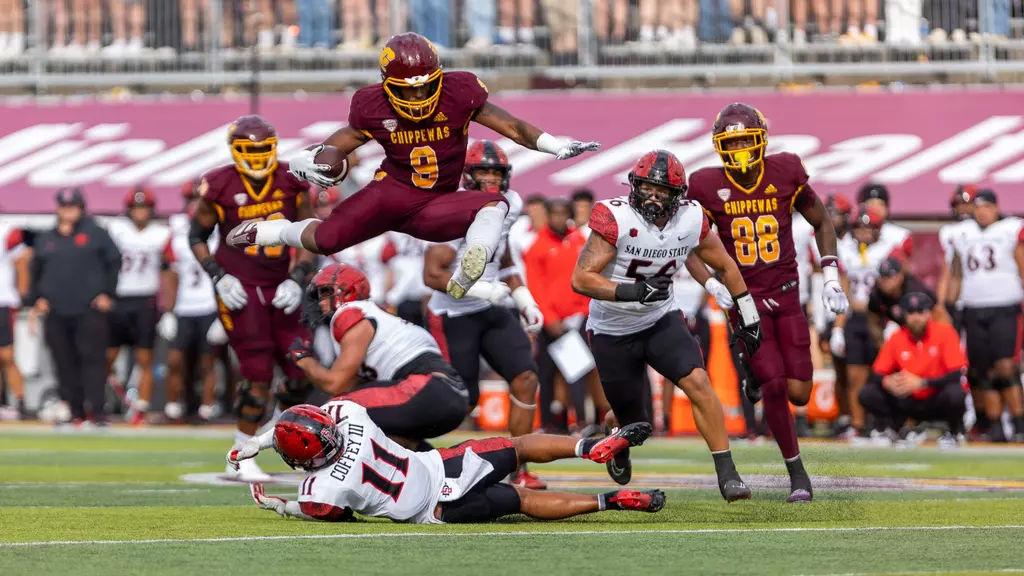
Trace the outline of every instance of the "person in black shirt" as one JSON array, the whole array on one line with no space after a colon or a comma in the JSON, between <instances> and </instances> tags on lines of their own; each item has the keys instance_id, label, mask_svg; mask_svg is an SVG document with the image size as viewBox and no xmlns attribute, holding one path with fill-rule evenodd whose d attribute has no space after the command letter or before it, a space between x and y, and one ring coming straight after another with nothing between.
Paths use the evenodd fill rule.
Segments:
<instances>
[{"instance_id":1,"label":"person in black shirt","mask_svg":"<svg viewBox=\"0 0 1024 576\"><path fill-rule=\"evenodd\" d=\"M915 292L927 295L932 303L937 301L935 293L919 279L904 268L903 262L898 257L889 257L879 265L879 277L869 297L869 314L870 326L880 334L887 322L892 321L901 326L905 326L905 312L900 305L901 298L908 293ZM951 324L951 320L944 306L938 304L933 312L933 318L939 322Z\"/></svg>"},{"instance_id":2,"label":"person in black shirt","mask_svg":"<svg viewBox=\"0 0 1024 576\"><path fill-rule=\"evenodd\" d=\"M45 316L45 338L54 360L62 400L68 402L73 420L81 422L88 418L98 425L105 422L104 406L106 374L105 354L109 336L107 314L114 305L114 297L121 264L121 254L106 231L85 214L85 204L81 190L64 188L57 192L57 227L36 236L31 267L31 290L24 303L31 307L30 325L35 326L41 316Z\"/></svg>"}]
</instances>

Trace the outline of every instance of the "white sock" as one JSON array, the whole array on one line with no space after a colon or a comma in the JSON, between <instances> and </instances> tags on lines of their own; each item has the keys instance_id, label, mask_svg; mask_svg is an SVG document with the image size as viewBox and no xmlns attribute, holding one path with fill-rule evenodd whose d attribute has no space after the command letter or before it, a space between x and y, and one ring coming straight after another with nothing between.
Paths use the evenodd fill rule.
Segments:
<instances>
[{"instance_id":1,"label":"white sock","mask_svg":"<svg viewBox=\"0 0 1024 576\"><path fill-rule=\"evenodd\" d=\"M138 411L143 412L148 412L150 404L148 400L137 399L134 404L134 408Z\"/></svg>"},{"instance_id":2,"label":"white sock","mask_svg":"<svg viewBox=\"0 0 1024 576\"><path fill-rule=\"evenodd\" d=\"M583 452L584 440L582 439L577 442L577 443L574 450L576 458L577 457L581 457L583 456Z\"/></svg>"},{"instance_id":3,"label":"white sock","mask_svg":"<svg viewBox=\"0 0 1024 576\"><path fill-rule=\"evenodd\" d=\"M164 412L166 416L170 419L177 419L181 418L184 414L184 408L182 404L177 402L169 402L165 404Z\"/></svg>"},{"instance_id":4,"label":"white sock","mask_svg":"<svg viewBox=\"0 0 1024 576\"><path fill-rule=\"evenodd\" d=\"M488 262L494 256L501 239L504 219L508 212L508 204L500 203L496 206L490 206L482 208L478 211L474 220L467 230L465 238L468 247L477 244L482 244L486 249Z\"/></svg>"},{"instance_id":5,"label":"white sock","mask_svg":"<svg viewBox=\"0 0 1024 576\"><path fill-rule=\"evenodd\" d=\"M239 446L243 444L248 440L254 436L249 435L239 430L235 430L235 445Z\"/></svg>"},{"instance_id":6,"label":"white sock","mask_svg":"<svg viewBox=\"0 0 1024 576\"><path fill-rule=\"evenodd\" d=\"M291 223L282 230L280 234L281 240L288 246L299 248L303 248L301 237L302 233L308 225L314 222L320 222L320 220L315 218L310 218L302 221Z\"/></svg>"}]
</instances>

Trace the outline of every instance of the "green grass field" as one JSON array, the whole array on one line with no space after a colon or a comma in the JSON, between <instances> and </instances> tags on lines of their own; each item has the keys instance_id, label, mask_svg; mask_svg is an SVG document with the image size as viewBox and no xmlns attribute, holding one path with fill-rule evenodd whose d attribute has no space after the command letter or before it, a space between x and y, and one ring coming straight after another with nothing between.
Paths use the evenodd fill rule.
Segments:
<instances>
[{"instance_id":1,"label":"green grass field","mask_svg":"<svg viewBox=\"0 0 1024 576\"><path fill-rule=\"evenodd\" d=\"M1024 449L975 447L943 452L928 446L908 451L818 443L805 445L803 453L816 483L815 503L799 506L784 504L785 471L775 445L733 446L738 468L755 490L754 500L726 505L714 489L712 461L703 444L694 440L653 440L634 452L634 485L667 489L669 504L660 514L610 512L547 524L520 518L479 526L411 526L376 520L344 524L322 524L283 519L252 504L245 484L216 485L230 439L229 430L115 430L89 434L0 426L0 575L35 575L300 574L316 570L358 574L438 575L655 574L831 574L987 574L1024 572ZM536 467L553 486L582 491L605 491L611 486L602 466L580 460ZM273 454L264 454L259 462L267 471L288 471ZM266 490L293 498L296 486L285 483Z\"/></svg>"}]
</instances>

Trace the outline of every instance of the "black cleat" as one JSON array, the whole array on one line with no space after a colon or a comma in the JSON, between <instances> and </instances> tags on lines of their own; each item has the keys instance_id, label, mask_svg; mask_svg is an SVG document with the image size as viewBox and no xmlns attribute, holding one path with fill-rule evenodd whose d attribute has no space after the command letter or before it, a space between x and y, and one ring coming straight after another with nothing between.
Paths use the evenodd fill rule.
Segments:
<instances>
[{"instance_id":1,"label":"black cleat","mask_svg":"<svg viewBox=\"0 0 1024 576\"><path fill-rule=\"evenodd\" d=\"M753 404L757 404L762 398L761 384L754 378L752 369L749 363L748 355L745 349L740 349L738 355L743 373L743 377L741 383L742 390L749 401Z\"/></svg>"},{"instance_id":2,"label":"black cleat","mask_svg":"<svg viewBox=\"0 0 1024 576\"><path fill-rule=\"evenodd\" d=\"M812 501L813 497L813 492L810 478L805 469L801 459L798 457L791 461L785 461L791 480L791 492L786 501L788 503L808 503Z\"/></svg>"},{"instance_id":3,"label":"black cleat","mask_svg":"<svg viewBox=\"0 0 1024 576\"><path fill-rule=\"evenodd\" d=\"M650 423L642 422L635 422L627 425L613 431L613 433L601 440L591 448L585 458L600 463L608 462L614 455L630 447L642 445L651 434L653 429Z\"/></svg>"},{"instance_id":4,"label":"black cleat","mask_svg":"<svg viewBox=\"0 0 1024 576\"><path fill-rule=\"evenodd\" d=\"M725 481L720 484L720 491L724 499L729 503L737 501L750 499L752 495L750 490L740 478L733 478Z\"/></svg>"},{"instance_id":5,"label":"black cleat","mask_svg":"<svg viewBox=\"0 0 1024 576\"><path fill-rule=\"evenodd\" d=\"M632 468L628 450L624 450L615 455L612 459L608 460L606 464L606 468L611 478L617 483L621 485L625 485L629 483L631 479Z\"/></svg>"}]
</instances>

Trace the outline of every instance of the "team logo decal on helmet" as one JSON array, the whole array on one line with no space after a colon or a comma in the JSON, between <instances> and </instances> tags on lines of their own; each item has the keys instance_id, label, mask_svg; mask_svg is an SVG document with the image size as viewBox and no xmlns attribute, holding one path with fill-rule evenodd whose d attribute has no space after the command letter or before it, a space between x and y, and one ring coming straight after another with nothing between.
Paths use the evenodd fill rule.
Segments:
<instances>
[{"instance_id":1,"label":"team logo decal on helmet","mask_svg":"<svg viewBox=\"0 0 1024 576\"><path fill-rule=\"evenodd\" d=\"M383 88L394 110L402 117L415 121L420 121L431 117L437 108L440 97L443 78L441 66L436 48L429 40L418 34L410 32L393 36L381 51L380 62ZM427 86L427 95L421 100L408 100L399 95L396 89Z\"/></svg>"},{"instance_id":2,"label":"team logo decal on helmet","mask_svg":"<svg viewBox=\"0 0 1024 576\"><path fill-rule=\"evenodd\" d=\"M320 407L306 404L290 407L282 413L274 428L273 446L282 458L291 468L309 471L317 470L330 464L340 455L343 448L343 440L335 427L335 420Z\"/></svg>"}]
</instances>

